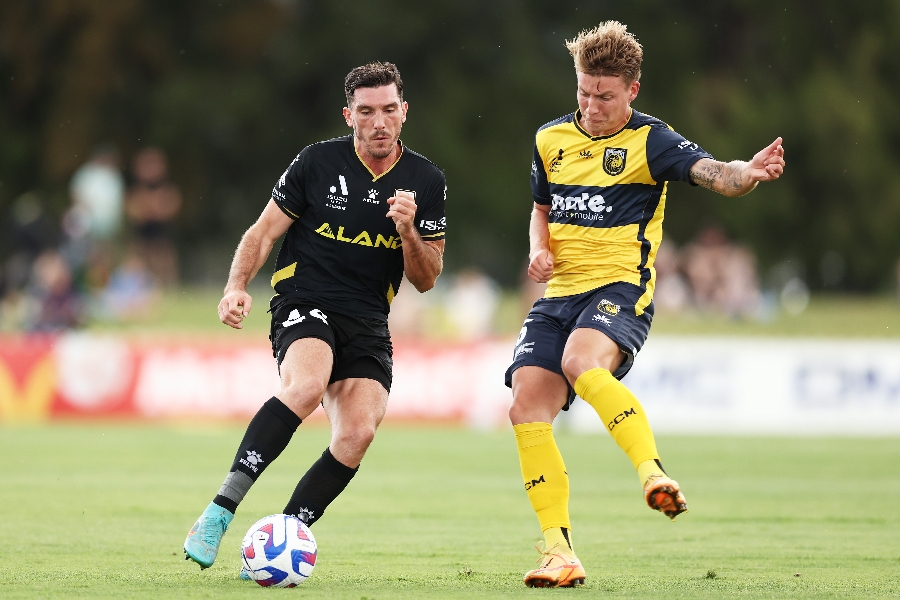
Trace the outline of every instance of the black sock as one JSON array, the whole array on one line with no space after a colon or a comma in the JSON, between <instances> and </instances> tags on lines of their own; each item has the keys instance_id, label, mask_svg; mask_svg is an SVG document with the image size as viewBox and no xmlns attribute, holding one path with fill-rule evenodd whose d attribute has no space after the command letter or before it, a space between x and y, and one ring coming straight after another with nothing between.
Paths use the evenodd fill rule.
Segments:
<instances>
[{"instance_id":1,"label":"black sock","mask_svg":"<svg viewBox=\"0 0 900 600\"><path fill-rule=\"evenodd\" d=\"M357 472L359 467L351 468L339 462L330 452L330 448L326 448L321 457L310 468L298 483L292 496L284 510L284 514L295 515L307 525L311 525L320 518L327 507L345 488Z\"/></svg>"},{"instance_id":2,"label":"black sock","mask_svg":"<svg viewBox=\"0 0 900 600\"><path fill-rule=\"evenodd\" d=\"M275 460L288 444L293 434L302 421L299 417L276 397L272 397L261 407L249 424L241 442L228 476L218 494L212 501L234 513L248 490L269 464Z\"/></svg>"}]
</instances>

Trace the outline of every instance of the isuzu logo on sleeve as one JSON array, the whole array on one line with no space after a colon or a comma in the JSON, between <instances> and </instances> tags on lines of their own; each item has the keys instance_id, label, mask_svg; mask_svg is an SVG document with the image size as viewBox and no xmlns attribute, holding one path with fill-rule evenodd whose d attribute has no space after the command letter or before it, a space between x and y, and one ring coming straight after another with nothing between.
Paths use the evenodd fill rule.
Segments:
<instances>
[{"instance_id":1,"label":"isuzu logo on sleeve","mask_svg":"<svg viewBox=\"0 0 900 600\"><path fill-rule=\"evenodd\" d=\"M626 161L627 149L617 148L604 148L603 168L606 173L611 176L616 176L622 173L625 169Z\"/></svg>"}]
</instances>

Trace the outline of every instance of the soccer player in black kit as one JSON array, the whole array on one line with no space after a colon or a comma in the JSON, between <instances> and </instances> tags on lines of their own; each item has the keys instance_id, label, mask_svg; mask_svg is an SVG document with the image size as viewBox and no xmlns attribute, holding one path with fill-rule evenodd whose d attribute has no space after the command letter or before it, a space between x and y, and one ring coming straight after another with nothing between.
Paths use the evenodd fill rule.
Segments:
<instances>
[{"instance_id":1,"label":"soccer player in black kit","mask_svg":"<svg viewBox=\"0 0 900 600\"><path fill-rule=\"evenodd\" d=\"M272 317L270 339L281 377L281 392L264 403L248 425L230 470L216 496L191 529L184 544L185 555L205 568L213 565L222 538L244 496L269 464L284 450L298 426L321 402L331 426L331 443L300 480L283 511L312 525L354 477L385 413L392 377L392 345L387 323L389 307L404 274L420 293L431 289L441 271L444 246L446 185L443 173L432 162L404 147L398 138L408 110L400 75L394 64L374 62L353 69L344 80L347 105L342 111L352 135L310 145L302 150L279 179L259 219L246 231L238 245L218 312L223 323L239 330L253 303L246 287L266 260L277 239L284 235L272 281L276 294L270 302Z\"/></svg>"}]
</instances>

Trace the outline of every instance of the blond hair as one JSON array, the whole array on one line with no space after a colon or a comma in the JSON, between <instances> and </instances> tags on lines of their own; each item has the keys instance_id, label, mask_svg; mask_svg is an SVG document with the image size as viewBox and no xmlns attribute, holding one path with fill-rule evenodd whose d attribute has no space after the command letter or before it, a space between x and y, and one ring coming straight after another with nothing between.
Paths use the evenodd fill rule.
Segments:
<instances>
[{"instance_id":1,"label":"blond hair","mask_svg":"<svg viewBox=\"0 0 900 600\"><path fill-rule=\"evenodd\" d=\"M616 21L605 21L593 29L581 31L575 39L566 41L566 46L574 59L576 71L595 76L620 76L628 83L639 80L641 75L642 47L633 34L629 33L625 25Z\"/></svg>"}]
</instances>

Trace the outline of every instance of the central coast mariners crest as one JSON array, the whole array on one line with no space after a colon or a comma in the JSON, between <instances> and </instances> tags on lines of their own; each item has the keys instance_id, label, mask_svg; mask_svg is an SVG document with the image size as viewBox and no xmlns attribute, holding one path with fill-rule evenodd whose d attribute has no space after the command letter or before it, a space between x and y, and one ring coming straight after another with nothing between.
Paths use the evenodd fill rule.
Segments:
<instances>
[{"instance_id":1,"label":"central coast mariners crest","mask_svg":"<svg viewBox=\"0 0 900 600\"><path fill-rule=\"evenodd\" d=\"M617 148L605 148L603 160L603 168L606 173L611 176L616 176L622 173L625 170L627 149Z\"/></svg>"},{"instance_id":2,"label":"central coast mariners crest","mask_svg":"<svg viewBox=\"0 0 900 600\"><path fill-rule=\"evenodd\" d=\"M616 316L620 310L620 306L613 303L606 299L601 299L600 303L597 305L598 310L611 316Z\"/></svg>"}]
</instances>

